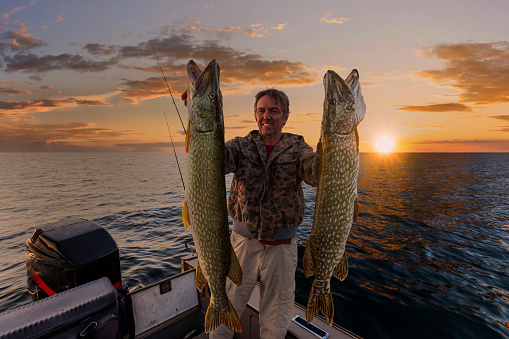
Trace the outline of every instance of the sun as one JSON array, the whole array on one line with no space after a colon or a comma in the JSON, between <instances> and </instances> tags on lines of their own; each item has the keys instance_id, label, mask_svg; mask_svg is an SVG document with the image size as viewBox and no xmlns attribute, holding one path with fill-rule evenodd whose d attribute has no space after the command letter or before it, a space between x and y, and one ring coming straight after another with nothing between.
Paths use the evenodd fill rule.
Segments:
<instances>
[{"instance_id":1,"label":"sun","mask_svg":"<svg viewBox=\"0 0 509 339\"><path fill-rule=\"evenodd\" d=\"M392 138L386 135L382 136L380 136L376 141L375 146L376 150L380 153L388 153L392 151L394 147L394 142Z\"/></svg>"}]
</instances>

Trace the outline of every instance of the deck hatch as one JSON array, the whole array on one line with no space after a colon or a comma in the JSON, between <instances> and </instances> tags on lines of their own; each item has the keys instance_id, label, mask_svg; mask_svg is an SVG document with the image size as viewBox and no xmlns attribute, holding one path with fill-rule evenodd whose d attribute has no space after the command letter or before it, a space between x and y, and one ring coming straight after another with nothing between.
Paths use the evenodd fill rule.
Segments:
<instances>
[{"instance_id":1,"label":"deck hatch","mask_svg":"<svg viewBox=\"0 0 509 339\"><path fill-rule=\"evenodd\" d=\"M330 334L321 329L315 325L311 323L307 323L307 321L303 318L301 316L297 315L291 320L308 331L312 333L321 339L325 339L329 338Z\"/></svg>"}]
</instances>

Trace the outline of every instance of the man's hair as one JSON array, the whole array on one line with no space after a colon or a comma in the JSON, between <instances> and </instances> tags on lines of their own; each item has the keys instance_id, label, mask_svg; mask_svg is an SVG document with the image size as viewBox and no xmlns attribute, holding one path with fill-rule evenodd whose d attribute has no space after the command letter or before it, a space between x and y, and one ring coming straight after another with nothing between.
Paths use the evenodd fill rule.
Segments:
<instances>
[{"instance_id":1,"label":"man's hair","mask_svg":"<svg viewBox=\"0 0 509 339\"><path fill-rule=\"evenodd\" d=\"M288 119L290 113L289 108L289 100L287 96L283 91L273 88L268 88L259 92L255 95L254 112L256 115L257 111L257 103L259 99L266 95L268 95L273 99L274 99L277 104L281 106L283 110L283 114L286 119Z\"/></svg>"}]
</instances>

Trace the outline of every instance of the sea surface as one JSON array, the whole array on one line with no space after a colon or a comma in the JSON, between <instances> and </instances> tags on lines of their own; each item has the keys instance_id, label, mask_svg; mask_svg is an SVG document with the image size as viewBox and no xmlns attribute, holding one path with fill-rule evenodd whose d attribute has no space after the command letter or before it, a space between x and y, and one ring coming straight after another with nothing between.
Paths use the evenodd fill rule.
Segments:
<instances>
[{"instance_id":1,"label":"sea surface","mask_svg":"<svg viewBox=\"0 0 509 339\"><path fill-rule=\"evenodd\" d=\"M345 281L331 280L337 324L365 338L509 338L509 154L397 154L383 155L369 153L361 155L359 183L360 218L352 228L347 247L349 259L349 274ZM92 220L106 229L114 238L120 250L122 277L131 290L147 285L180 272L180 256L190 253L185 244L192 244L192 235L182 226L181 213L184 191L174 154L140 153L0 153L0 312L31 301L26 289L25 243L36 227L73 215ZM312 280L304 277L301 263L305 247L303 241L299 246L299 264L296 275L297 287L296 301L305 305ZM307 207L304 221L299 230L298 238L307 238L312 224L315 189L303 184ZM180 166L185 166L185 155L179 154ZM227 190L232 178L227 175Z\"/></svg>"}]
</instances>

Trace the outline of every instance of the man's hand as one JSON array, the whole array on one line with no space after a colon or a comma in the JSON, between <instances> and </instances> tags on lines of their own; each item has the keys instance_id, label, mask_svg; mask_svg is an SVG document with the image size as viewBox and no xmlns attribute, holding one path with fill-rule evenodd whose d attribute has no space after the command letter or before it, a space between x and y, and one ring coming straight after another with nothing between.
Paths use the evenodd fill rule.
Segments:
<instances>
[{"instance_id":1,"label":"man's hand","mask_svg":"<svg viewBox=\"0 0 509 339\"><path fill-rule=\"evenodd\" d=\"M184 104L187 108L187 89L183 94L182 92L181 98L184 102Z\"/></svg>"}]
</instances>

